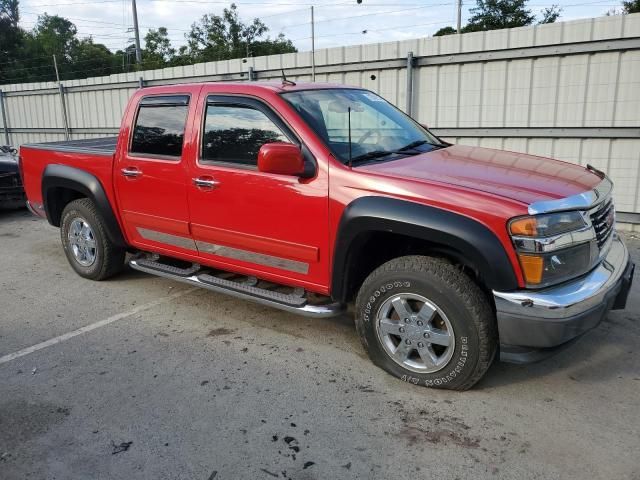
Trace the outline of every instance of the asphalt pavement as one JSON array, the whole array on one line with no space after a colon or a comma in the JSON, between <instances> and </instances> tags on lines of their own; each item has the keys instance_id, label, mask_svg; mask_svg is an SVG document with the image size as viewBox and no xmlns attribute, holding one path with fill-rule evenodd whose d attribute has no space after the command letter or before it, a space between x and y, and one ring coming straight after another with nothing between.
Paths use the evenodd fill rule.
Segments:
<instances>
[{"instance_id":1,"label":"asphalt pavement","mask_svg":"<svg viewBox=\"0 0 640 480\"><path fill-rule=\"evenodd\" d=\"M348 315L326 320L307 319L130 270L106 282L91 282L76 275L68 265L60 244L59 231L24 211L0 213L0 479L156 479L397 479L420 478L459 479L509 478L520 479L640 479L640 279L636 278L626 311L611 312L603 323L551 358L537 364L521 366L495 363L485 378L471 391L461 393L415 387L390 376L368 361ZM640 240L628 235L628 245L636 262L640 262Z\"/></svg>"}]
</instances>

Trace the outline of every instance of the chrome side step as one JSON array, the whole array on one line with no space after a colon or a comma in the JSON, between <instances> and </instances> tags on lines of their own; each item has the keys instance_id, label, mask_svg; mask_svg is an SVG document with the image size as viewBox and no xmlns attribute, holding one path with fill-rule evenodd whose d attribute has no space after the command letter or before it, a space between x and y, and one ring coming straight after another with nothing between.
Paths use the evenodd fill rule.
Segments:
<instances>
[{"instance_id":1,"label":"chrome side step","mask_svg":"<svg viewBox=\"0 0 640 480\"><path fill-rule=\"evenodd\" d=\"M307 304L307 300L304 296L300 296L293 294L286 294L272 291L243 283L241 283L207 274L197 275L198 280L209 286L217 287L235 291L242 293L251 295L254 297L271 301L275 301L283 305L295 308L302 308Z\"/></svg>"},{"instance_id":2,"label":"chrome side step","mask_svg":"<svg viewBox=\"0 0 640 480\"><path fill-rule=\"evenodd\" d=\"M187 268L182 268L158 262L158 258L151 257L153 258L139 258L135 261L141 266L158 271L162 271L166 273L176 275L182 277L187 277L192 275L201 270L201 266L196 263Z\"/></svg>"},{"instance_id":3,"label":"chrome side step","mask_svg":"<svg viewBox=\"0 0 640 480\"><path fill-rule=\"evenodd\" d=\"M155 258L149 259L142 257L137 257L129 261L130 267L136 270L193 285L217 292L227 294L242 299L251 301L282 310L313 318L325 318L337 316L345 311L344 305L337 303L311 303L306 296L297 294L303 292L283 293L255 286L253 282L239 282L213 275L212 272L207 273L197 264L185 269L163 264Z\"/></svg>"}]
</instances>

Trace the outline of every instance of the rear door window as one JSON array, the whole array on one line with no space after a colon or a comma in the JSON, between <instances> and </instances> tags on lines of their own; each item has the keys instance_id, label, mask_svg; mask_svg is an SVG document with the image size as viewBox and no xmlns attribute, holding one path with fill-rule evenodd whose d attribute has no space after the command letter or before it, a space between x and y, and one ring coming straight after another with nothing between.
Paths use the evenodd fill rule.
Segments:
<instances>
[{"instance_id":1,"label":"rear door window","mask_svg":"<svg viewBox=\"0 0 640 480\"><path fill-rule=\"evenodd\" d=\"M175 96L156 96L143 98L140 102L133 133L130 151L133 154L143 156L157 156L170 159L179 160L182 152L185 128L188 111L189 95L177 95Z\"/></svg>"}]
</instances>

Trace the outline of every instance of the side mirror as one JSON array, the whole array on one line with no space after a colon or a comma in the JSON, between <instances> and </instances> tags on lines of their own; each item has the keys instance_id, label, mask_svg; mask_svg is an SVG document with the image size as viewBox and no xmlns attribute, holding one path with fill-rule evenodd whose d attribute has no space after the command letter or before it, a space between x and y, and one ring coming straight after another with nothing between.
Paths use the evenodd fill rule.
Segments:
<instances>
[{"instance_id":1,"label":"side mirror","mask_svg":"<svg viewBox=\"0 0 640 480\"><path fill-rule=\"evenodd\" d=\"M262 145L258 153L258 170L261 172L278 174L296 176L302 176L305 172L305 164L301 149L296 144L275 142Z\"/></svg>"},{"instance_id":2,"label":"side mirror","mask_svg":"<svg viewBox=\"0 0 640 480\"><path fill-rule=\"evenodd\" d=\"M429 128L427 124L422 123L420 124L424 129L429 130Z\"/></svg>"}]
</instances>

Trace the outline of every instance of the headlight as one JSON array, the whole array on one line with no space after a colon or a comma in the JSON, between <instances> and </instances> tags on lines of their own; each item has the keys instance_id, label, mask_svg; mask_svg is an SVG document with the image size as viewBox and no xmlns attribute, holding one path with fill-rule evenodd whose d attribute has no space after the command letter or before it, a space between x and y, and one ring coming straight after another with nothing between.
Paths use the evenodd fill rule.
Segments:
<instances>
[{"instance_id":1,"label":"headlight","mask_svg":"<svg viewBox=\"0 0 640 480\"><path fill-rule=\"evenodd\" d=\"M534 288L540 288L559 283L581 275L589 271L598 255L598 248L594 231L583 212L574 211L523 217L513 219L509 224L509 230L516 249L527 287Z\"/></svg>"},{"instance_id":2,"label":"headlight","mask_svg":"<svg viewBox=\"0 0 640 480\"><path fill-rule=\"evenodd\" d=\"M576 230L588 226L582 213L577 211L570 211L543 215L524 217L512 220L510 224L510 230L513 235L519 235L535 237L546 237Z\"/></svg>"}]
</instances>

